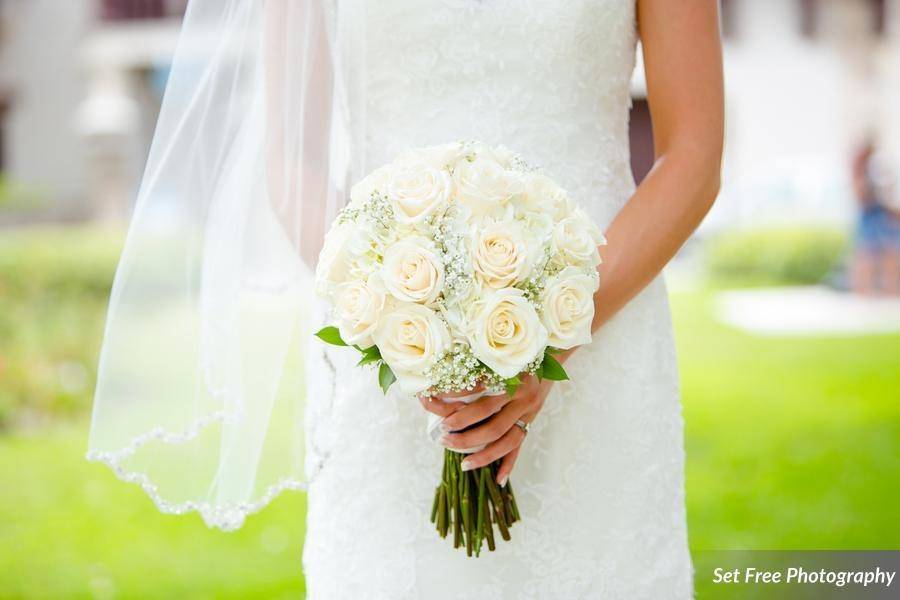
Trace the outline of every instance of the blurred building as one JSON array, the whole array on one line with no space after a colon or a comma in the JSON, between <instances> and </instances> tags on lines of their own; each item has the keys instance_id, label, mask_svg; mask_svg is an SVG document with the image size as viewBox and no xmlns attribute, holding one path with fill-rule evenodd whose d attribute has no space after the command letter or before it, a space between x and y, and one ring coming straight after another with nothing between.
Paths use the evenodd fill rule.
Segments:
<instances>
[{"instance_id":1,"label":"blurred building","mask_svg":"<svg viewBox=\"0 0 900 600\"><path fill-rule=\"evenodd\" d=\"M848 223L855 210L849 173L851 158L866 138L873 137L887 163L900 166L900 0L721 0L726 83L726 152L721 198L702 228L769 223ZM649 129L642 70L637 68L634 81L635 108L632 115L633 166L640 176L652 163L652 145L645 140Z\"/></svg>"},{"instance_id":2,"label":"blurred building","mask_svg":"<svg viewBox=\"0 0 900 600\"><path fill-rule=\"evenodd\" d=\"M722 0L726 68L728 129L723 196L705 227L773 220L848 220L853 211L847 165L854 148L867 134L875 135L885 155L900 157L900 0ZM7 179L39 191L50 200L56 214L119 217L128 213L141 172L186 0L0 0L0 170ZM641 68L634 81L633 164L639 176L653 163L652 133Z\"/></svg>"},{"instance_id":3,"label":"blurred building","mask_svg":"<svg viewBox=\"0 0 900 600\"><path fill-rule=\"evenodd\" d=\"M881 151L896 164L900 154L900 0L723 0L728 123L723 196L706 226L759 221L818 221L847 222L855 210L850 181L850 163L864 139L873 135Z\"/></svg>"},{"instance_id":4,"label":"blurred building","mask_svg":"<svg viewBox=\"0 0 900 600\"><path fill-rule=\"evenodd\" d=\"M118 217L127 216L147 150L168 67L187 0L0 0L0 170L5 178L49 201L51 218Z\"/></svg>"}]
</instances>

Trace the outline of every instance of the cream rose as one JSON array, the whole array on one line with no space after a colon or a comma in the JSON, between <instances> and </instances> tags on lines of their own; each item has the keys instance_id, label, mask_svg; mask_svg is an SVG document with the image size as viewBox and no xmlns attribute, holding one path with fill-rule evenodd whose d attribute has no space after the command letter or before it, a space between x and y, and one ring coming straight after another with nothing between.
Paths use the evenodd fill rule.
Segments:
<instances>
[{"instance_id":1,"label":"cream rose","mask_svg":"<svg viewBox=\"0 0 900 600\"><path fill-rule=\"evenodd\" d=\"M603 245L605 241L600 231L588 216L577 210L573 215L562 220L554 228L553 239L556 250L561 256L564 263L568 265L597 266L601 261L598 246Z\"/></svg>"},{"instance_id":2,"label":"cream rose","mask_svg":"<svg viewBox=\"0 0 900 600\"><path fill-rule=\"evenodd\" d=\"M518 213L540 213L548 216L553 219L558 220L568 217L571 213L572 203L568 196L566 191L543 173L536 172L525 175L524 187L523 192L516 200L516 209Z\"/></svg>"},{"instance_id":3,"label":"cream rose","mask_svg":"<svg viewBox=\"0 0 900 600\"><path fill-rule=\"evenodd\" d=\"M351 281L338 286L335 295L335 306L339 329L343 340L347 343L365 348L370 346L374 343L372 338L385 304L385 294L377 279L373 277L368 282L362 281Z\"/></svg>"},{"instance_id":4,"label":"cream rose","mask_svg":"<svg viewBox=\"0 0 900 600\"><path fill-rule=\"evenodd\" d=\"M373 192L378 192L381 194L386 194L390 175L390 168L386 166L374 171L356 184L351 188L350 201L352 205L359 205L369 200Z\"/></svg>"},{"instance_id":5,"label":"cream rose","mask_svg":"<svg viewBox=\"0 0 900 600\"><path fill-rule=\"evenodd\" d=\"M545 287L541 298L542 312L542 321L548 332L548 344L556 348L567 349L589 343L591 339L591 324L594 314L593 296L598 287L598 277L575 267L567 267L549 281Z\"/></svg>"},{"instance_id":6,"label":"cream rose","mask_svg":"<svg viewBox=\"0 0 900 600\"><path fill-rule=\"evenodd\" d=\"M505 170L497 161L479 155L474 161L462 160L457 163L453 176L456 186L456 196L460 204L468 208L475 219L480 219L486 216L500 216L506 211L512 198L521 192L521 184L518 174Z\"/></svg>"},{"instance_id":7,"label":"cream rose","mask_svg":"<svg viewBox=\"0 0 900 600\"><path fill-rule=\"evenodd\" d=\"M348 223L334 225L325 236L324 243L317 260L315 277L317 292L323 295L330 295L335 285L343 283L349 275L348 248L349 242L352 237L353 225Z\"/></svg>"},{"instance_id":8,"label":"cream rose","mask_svg":"<svg viewBox=\"0 0 900 600\"><path fill-rule=\"evenodd\" d=\"M384 360L395 374L399 388L405 393L414 394L424 391L430 384L424 374L449 347L451 339L447 327L437 313L419 304L402 303L386 311L382 316L375 330L374 340L379 349Z\"/></svg>"},{"instance_id":9,"label":"cream rose","mask_svg":"<svg viewBox=\"0 0 900 600\"><path fill-rule=\"evenodd\" d=\"M447 144L423 148L419 148L408 150L403 152L396 158L396 162L400 163L405 162L411 162L424 163L436 169L443 170L453 166L458 160L462 159L466 152L465 146L460 141Z\"/></svg>"},{"instance_id":10,"label":"cream rose","mask_svg":"<svg viewBox=\"0 0 900 600\"><path fill-rule=\"evenodd\" d=\"M506 147L502 146L493 147L481 142L469 142L462 145L463 150L470 156L474 155L475 157L496 162L503 168L509 168L513 160L517 155Z\"/></svg>"},{"instance_id":11,"label":"cream rose","mask_svg":"<svg viewBox=\"0 0 900 600\"><path fill-rule=\"evenodd\" d=\"M420 224L429 216L448 203L452 195L453 183L448 171L434 167L422 161L399 161L392 166L386 192L392 204L397 220L402 224L413 225Z\"/></svg>"},{"instance_id":12,"label":"cream rose","mask_svg":"<svg viewBox=\"0 0 900 600\"><path fill-rule=\"evenodd\" d=\"M338 285L351 280L365 280L377 268L377 264L385 246L391 242L389 236L381 232L370 223L362 223L344 222L336 225L328 232L316 266L316 291L322 295L331 296Z\"/></svg>"},{"instance_id":13,"label":"cream rose","mask_svg":"<svg viewBox=\"0 0 900 600\"><path fill-rule=\"evenodd\" d=\"M475 356L502 377L509 378L518 374L543 351L547 341L547 333L534 308L524 296L523 291L513 288L506 288L495 291L485 299L474 325L470 343Z\"/></svg>"},{"instance_id":14,"label":"cream rose","mask_svg":"<svg viewBox=\"0 0 900 600\"><path fill-rule=\"evenodd\" d=\"M416 237L403 240L393 244L387 249L384 256L382 273L385 286L394 297L401 301L430 304L436 300L442 289L444 280L444 269L440 259L433 249L429 241L424 238Z\"/></svg>"},{"instance_id":15,"label":"cream rose","mask_svg":"<svg viewBox=\"0 0 900 600\"><path fill-rule=\"evenodd\" d=\"M489 287L497 289L509 286L523 279L526 274L529 263L528 247L521 228L517 223L503 222L494 222L475 228L472 236L471 249L472 265L477 277Z\"/></svg>"}]
</instances>

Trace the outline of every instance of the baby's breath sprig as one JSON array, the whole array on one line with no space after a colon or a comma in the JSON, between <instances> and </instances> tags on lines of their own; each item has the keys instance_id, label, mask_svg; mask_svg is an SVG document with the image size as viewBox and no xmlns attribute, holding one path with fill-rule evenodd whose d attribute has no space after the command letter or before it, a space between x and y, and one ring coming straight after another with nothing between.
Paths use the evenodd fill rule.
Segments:
<instances>
[{"instance_id":1,"label":"baby's breath sprig","mask_svg":"<svg viewBox=\"0 0 900 600\"><path fill-rule=\"evenodd\" d=\"M427 221L431 237L438 249L444 268L444 286L442 292L443 298L449 300L463 295L468 288L474 278L466 236L460 232L456 221L458 217L458 209L451 205L444 212L431 216Z\"/></svg>"},{"instance_id":2,"label":"baby's breath sprig","mask_svg":"<svg viewBox=\"0 0 900 600\"><path fill-rule=\"evenodd\" d=\"M435 394L468 390L472 390L480 383L484 384L489 390L502 386L502 379L475 357L469 345L465 343L457 343L449 350L442 354L426 373L428 380L432 382L430 392Z\"/></svg>"},{"instance_id":3,"label":"baby's breath sprig","mask_svg":"<svg viewBox=\"0 0 900 600\"><path fill-rule=\"evenodd\" d=\"M347 223L363 223L367 221L381 229L386 230L394 226L395 222L394 210L388 196L374 189L369 197L360 204L350 204L344 207L338 214L337 221L342 224Z\"/></svg>"},{"instance_id":4,"label":"baby's breath sprig","mask_svg":"<svg viewBox=\"0 0 900 600\"><path fill-rule=\"evenodd\" d=\"M378 226L382 228L387 229L393 226L395 218L394 209L387 195L381 193L375 190L362 208L364 215Z\"/></svg>"},{"instance_id":5,"label":"baby's breath sprig","mask_svg":"<svg viewBox=\"0 0 900 600\"><path fill-rule=\"evenodd\" d=\"M532 173L541 171L541 167L534 166L525 160L518 154L513 154L509 160L509 170L511 171L523 173Z\"/></svg>"}]
</instances>

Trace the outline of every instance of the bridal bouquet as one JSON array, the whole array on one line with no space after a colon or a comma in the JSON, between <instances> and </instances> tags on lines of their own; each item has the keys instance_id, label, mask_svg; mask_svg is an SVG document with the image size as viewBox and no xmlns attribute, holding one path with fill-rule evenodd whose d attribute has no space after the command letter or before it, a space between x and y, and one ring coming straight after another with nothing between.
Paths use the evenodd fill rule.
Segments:
<instances>
[{"instance_id":1,"label":"bridal bouquet","mask_svg":"<svg viewBox=\"0 0 900 600\"><path fill-rule=\"evenodd\" d=\"M605 243L599 229L556 183L510 151L474 142L462 142L407 151L386 167L379 168L353 187L350 200L327 234L316 272L316 291L333 303L334 324L315 334L327 343L353 347L362 354L358 365L375 367L379 384L385 393L392 384L411 396L476 390L513 395L524 374L557 381L569 378L553 354L590 342L594 292L598 286L599 244ZM431 518L443 538L452 530L455 547L465 546L469 555L478 555L484 542L494 551L494 524L507 541L510 527L520 516L510 484L500 487L495 480L498 464L463 472L459 453L445 449L443 474L435 495Z\"/></svg>"}]
</instances>

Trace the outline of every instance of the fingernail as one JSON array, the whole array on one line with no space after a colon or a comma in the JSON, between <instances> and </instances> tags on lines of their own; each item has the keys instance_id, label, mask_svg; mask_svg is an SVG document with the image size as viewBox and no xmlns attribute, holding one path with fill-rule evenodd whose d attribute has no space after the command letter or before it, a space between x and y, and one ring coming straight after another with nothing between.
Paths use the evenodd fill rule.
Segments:
<instances>
[{"instance_id":1,"label":"fingernail","mask_svg":"<svg viewBox=\"0 0 900 600\"><path fill-rule=\"evenodd\" d=\"M499 484L501 487L505 487L507 483L508 479L508 475L505 475L500 479Z\"/></svg>"},{"instance_id":2,"label":"fingernail","mask_svg":"<svg viewBox=\"0 0 900 600\"><path fill-rule=\"evenodd\" d=\"M449 433L451 431L451 427L446 423L444 421L440 421L440 426L441 430L445 433Z\"/></svg>"},{"instance_id":3,"label":"fingernail","mask_svg":"<svg viewBox=\"0 0 900 600\"><path fill-rule=\"evenodd\" d=\"M440 441L441 444L446 447L450 447L450 440L449 435L445 434L441 436Z\"/></svg>"},{"instance_id":4,"label":"fingernail","mask_svg":"<svg viewBox=\"0 0 900 600\"><path fill-rule=\"evenodd\" d=\"M467 471L472 470L473 466L469 460L463 460L461 464L461 470L463 471Z\"/></svg>"}]
</instances>

